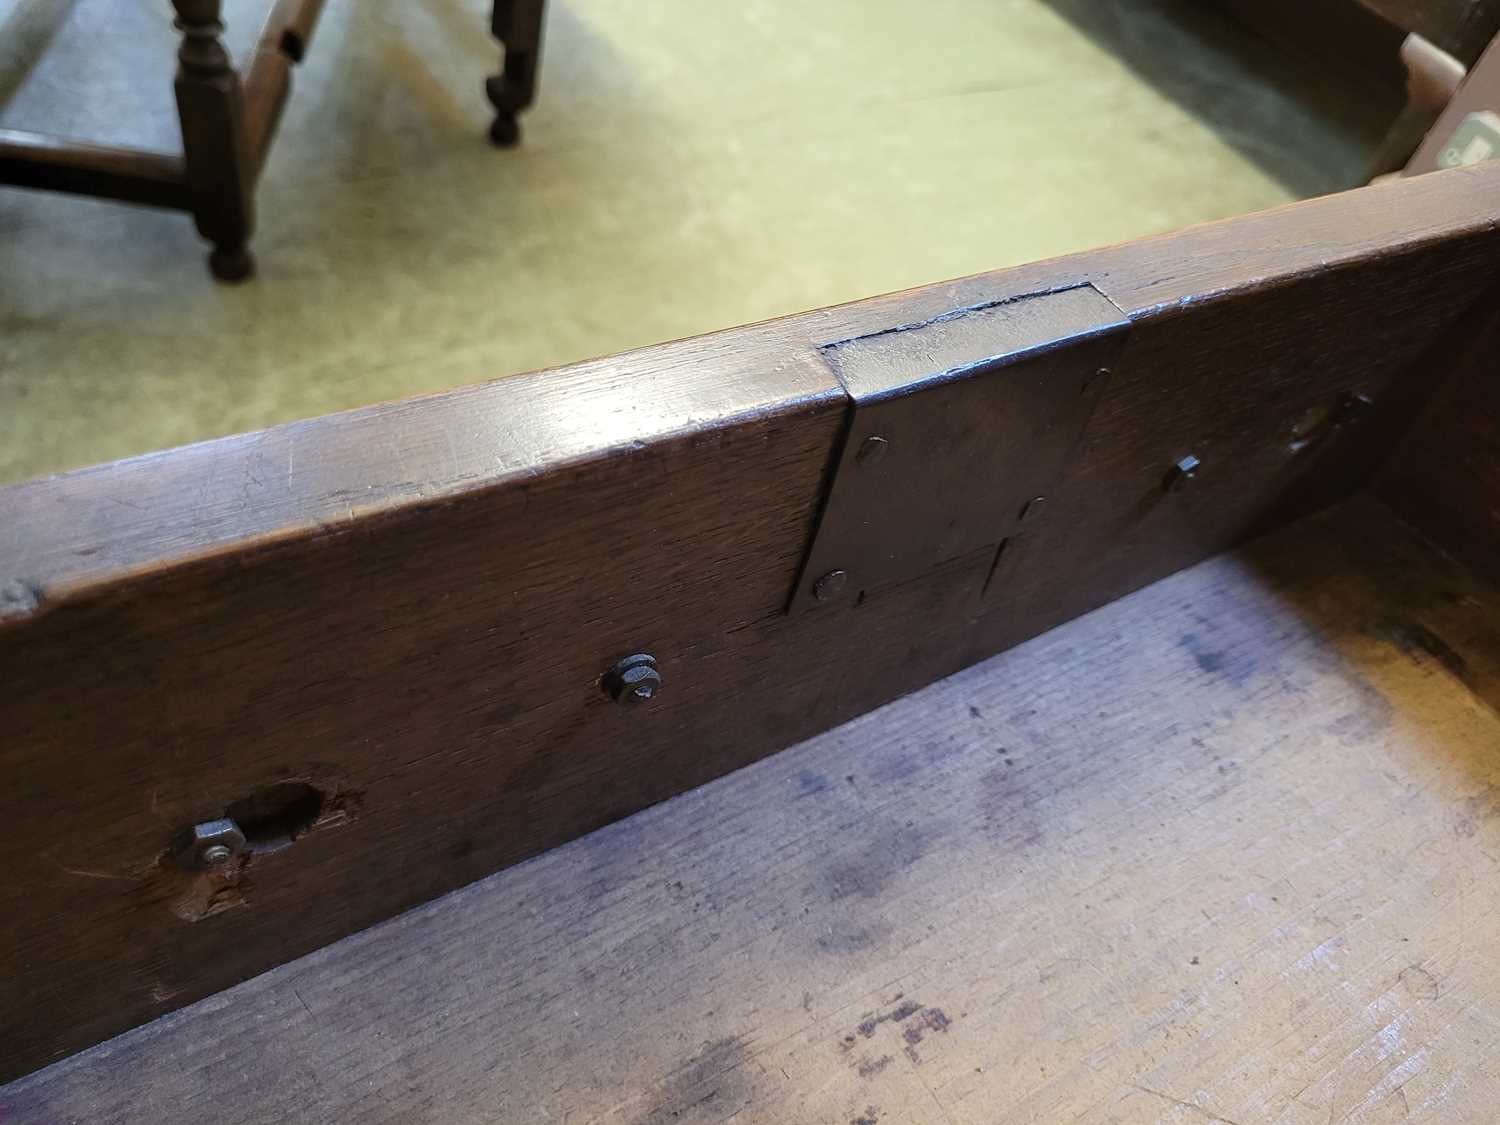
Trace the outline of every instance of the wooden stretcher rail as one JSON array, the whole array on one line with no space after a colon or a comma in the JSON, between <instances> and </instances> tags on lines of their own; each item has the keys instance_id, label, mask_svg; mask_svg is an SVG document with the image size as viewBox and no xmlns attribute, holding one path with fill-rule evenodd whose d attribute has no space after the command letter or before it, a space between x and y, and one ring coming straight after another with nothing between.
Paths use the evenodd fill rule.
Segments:
<instances>
[{"instance_id":1,"label":"wooden stretcher rail","mask_svg":"<svg viewBox=\"0 0 1500 1125\"><path fill-rule=\"evenodd\" d=\"M1403 181L1192 230L464 389L206 443L0 490L0 825L0 931L15 967L0 986L0 1076L23 1072L788 745L1336 498L1366 481L1437 386L1454 329L1500 274L1500 165ZM854 606L787 614L850 420L849 398L820 348L951 314L1089 286L1129 320L1120 355L1038 525L993 589L993 552L951 558ZM254 826L249 853L214 873L183 872L169 857L179 832L230 812ZM599 690L602 673L628 653L654 654L664 689L645 706L620 707ZM1167 491L1163 480L1187 454L1200 462L1190 487ZM1338 413L1352 398L1369 404L1357 426Z\"/></svg>"},{"instance_id":2,"label":"wooden stretcher rail","mask_svg":"<svg viewBox=\"0 0 1500 1125\"><path fill-rule=\"evenodd\" d=\"M245 67L244 94L245 133L252 175L258 177L267 157L291 88L291 67L304 58L325 0L278 0L268 16L249 64Z\"/></svg>"},{"instance_id":3,"label":"wooden stretcher rail","mask_svg":"<svg viewBox=\"0 0 1500 1125\"><path fill-rule=\"evenodd\" d=\"M180 157L166 154L93 145L25 131L0 129L0 183L23 187L104 197L128 202L177 209L191 209L184 162Z\"/></svg>"},{"instance_id":4,"label":"wooden stretcher rail","mask_svg":"<svg viewBox=\"0 0 1500 1125\"><path fill-rule=\"evenodd\" d=\"M277 0L263 31L261 41L263 47L275 46L297 63L303 60L326 0Z\"/></svg>"},{"instance_id":5,"label":"wooden stretcher rail","mask_svg":"<svg viewBox=\"0 0 1500 1125\"><path fill-rule=\"evenodd\" d=\"M245 141L252 178L258 179L267 158L291 89L291 69L294 61L280 47L263 43L255 51L245 73L243 92Z\"/></svg>"}]
</instances>

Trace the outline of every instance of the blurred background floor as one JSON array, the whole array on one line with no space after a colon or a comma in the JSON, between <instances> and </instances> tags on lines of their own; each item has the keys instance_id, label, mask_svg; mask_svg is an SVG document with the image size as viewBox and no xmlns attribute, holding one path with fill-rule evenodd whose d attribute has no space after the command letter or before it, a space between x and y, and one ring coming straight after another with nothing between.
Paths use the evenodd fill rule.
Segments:
<instances>
[{"instance_id":1,"label":"blurred background floor","mask_svg":"<svg viewBox=\"0 0 1500 1125\"><path fill-rule=\"evenodd\" d=\"M1355 185L1390 113L1191 4L1130 0L823 0L751 0L730 6L686 0L551 0L538 102L519 150L497 153L482 139L490 117L481 82L498 61L484 0L331 0L295 89L259 191L258 279L236 288L213 283L188 216L0 187L0 483L378 401L482 380L1135 237ZM179 145L170 84L176 40L167 0L0 0L0 125L171 150ZM228 41L241 54L256 37L269 0L228 0Z\"/></svg>"}]
</instances>

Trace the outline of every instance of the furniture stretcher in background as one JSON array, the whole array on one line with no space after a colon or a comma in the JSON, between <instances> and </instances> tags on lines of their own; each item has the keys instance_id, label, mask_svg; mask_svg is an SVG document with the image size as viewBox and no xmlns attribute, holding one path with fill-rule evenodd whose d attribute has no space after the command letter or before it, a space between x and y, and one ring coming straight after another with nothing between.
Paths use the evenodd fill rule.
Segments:
<instances>
[{"instance_id":1,"label":"furniture stretcher in background","mask_svg":"<svg viewBox=\"0 0 1500 1125\"><path fill-rule=\"evenodd\" d=\"M250 277L255 264L247 246L255 225L254 192L291 86L291 68L304 57L325 0L277 0L246 66L236 68L220 37L222 0L172 0L181 36L175 90L182 135L181 154L106 147L36 133L0 129L0 183L83 194L189 211L203 237L213 244L208 260L214 276L226 282ZM489 136L496 145L507 148L520 140L518 116L535 97L545 0L494 0L490 27L505 50L502 71L486 80L486 93L496 112Z\"/></svg>"}]
</instances>

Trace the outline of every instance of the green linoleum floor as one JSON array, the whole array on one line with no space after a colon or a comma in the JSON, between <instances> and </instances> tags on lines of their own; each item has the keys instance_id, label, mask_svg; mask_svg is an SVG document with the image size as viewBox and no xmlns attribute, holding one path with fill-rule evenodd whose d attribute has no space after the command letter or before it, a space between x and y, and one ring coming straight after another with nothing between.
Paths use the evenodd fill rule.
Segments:
<instances>
[{"instance_id":1,"label":"green linoleum floor","mask_svg":"<svg viewBox=\"0 0 1500 1125\"><path fill-rule=\"evenodd\" d=\"M822 0L753 0L733 6L682 0L552 0L538 106L528 117L523 148L497 153L481 139L489 118L480 85L496 60L482 0L332 0L302 69L259 192L258 279L237 288L214 284L187 216L0 187L0 481L9 481L400 396L454 386L1153 233L1354 185L1386 119L1384 109L1313 76L1194 4L1091 0ZM175 39L166 0L0 0L0 127L40 129L111 142L176 147L170 80ZM229 0L230 43L252 43L269 1Z\"/></svg>"}]
</instances>

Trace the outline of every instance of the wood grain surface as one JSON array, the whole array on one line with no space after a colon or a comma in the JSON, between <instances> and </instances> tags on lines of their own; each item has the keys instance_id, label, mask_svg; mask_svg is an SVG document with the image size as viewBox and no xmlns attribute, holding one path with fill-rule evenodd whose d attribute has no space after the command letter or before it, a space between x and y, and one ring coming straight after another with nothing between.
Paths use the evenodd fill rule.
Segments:
<instances>
[{"instance_id":1,"label":"wood grain surface","mask_svg":"<svg viewBox=\"0 0 1500 1125\"><path fill-rule=\"evenodd\" d=\"M0 1111L8 1123L340 1122L961 1125L998 1122L1167 1123L1489 1122L1500 1097L1500 973L1490 952L1500 941L1500 598L1364 498L1163 581L892 705L1 1089Z\"/></svg>"},{"instance_id":2,"label":"wood grain surface","mask_svg":"<svg viewBox=\"0 0 1500 1125\"><path fill-rule=\"evenodd\" d=\"M1374 188L1240 220L455 392L195 446L0 491L0 766L4 776L0 928L13 970L0 984L0 1074L16 1075L782 748L1339 496L1366 476L1435 384L1420 360L1500 270L1493 216L1500 168L1479 166ZM992 559L960 558L850 610L791 620L784 613L846 418L845 399L815 346L985 303L1089 282L1131 318L1129 341L1043 525L981 608L977 598ZM166 856L178 831L283 784L316 788L322 805L290 847L258 850L222 874L183 875ZM617 708L598 689L599 676L617 658L640 650L659 657L667 688L648 708ZM1204 462L1191 489L1164 493L1166 469L1190 451ZM1341 406L1356 391L1374 400L1358 427L1339 424Z\"/></svg>"},{"instance_id":3,"label":"wood grain surface","mask_svg":"<svg viewBox=\"0 0 1500 1125\"><path fill-rule=\"evenodd\" d=\"M1215 0L1215 4L1260 36L1290 54L1363 83L1368 96L1387 101L1392 117L1398 112L1404 77L1399 55L1402 41L1411 28L1399 25L1365 0L1318 0L1313 4L1302 0Z\"/></svg>"},{"instance_id":4,"label":"wood grain surface","mask_svg":"<svg viewBox=\"0 0 1500 1125\"><path fill-rule=\"evenodd\" d=\"M1417 33L1458 58L1466 65L1472 65L1500 29L1500 5L1493 0L1360 0L1361 4L1406 31Z\"/></svg>"},{"instance_id":5,"label":"wood grain surface","mask_svg":"<svg viewBox=\"0 0 1500 1125\"><path fill-rule=\"evenodd\" d=\"M1274 43L1322 67L1344 71L1373 83L1370 93L1375 97L1402 84L1402 69L1399 58L1402 41L1410 32L1417 34L1469 67L1500 29L1500 5L1493 0L1279 0L1215 0L1218 5Z\"/></svg>"},{"instance_id":6,"label":"wood grain surface","mask_svg":"<svg viewBox=\"0 0 1500 1125\"><path fill-rule=\"evenodd\" d=\"M1422 250L1483 276L1484 250L1495 238L1500 168L1485 163L1403 183L1387 183L1165 235L980 275L555 369L183 447L0 489L0 559L7 576L27 577L59 599L82 587L117 582L132 573L282 538L322 536L327 526L528 478L547 467L615 452L696 429L728 425L770 407L838 393L835 379L819 366L810 368L803 350L1021 294L1093 283L1133 319L1174 322L1187 311L1248 290L1272 288L1391 258L1391 269ZM1435 304L1468 305L1476 293L1438 286ZM1384 330L1406 310L1394 300L1369 330ZM1321 310L1307 307L1302 315L1315 322Z\"/></svg>"},{"instance_id":7,"label":"wood grain surface","mask_svg":"<svg viewBox=\"0 0 1500 1125\"><path fill-rule=\"evenodd\" d=\"M1500 290L1492 290L1468 316L1469 323L1457 331L1432 376L1443 379L1442 389L1378 475L1378 493L1408 520L1472 567L1492 578L1500 577L1500 382L1495 361L1500 344Z\"/></svg>"}]
</instances>

